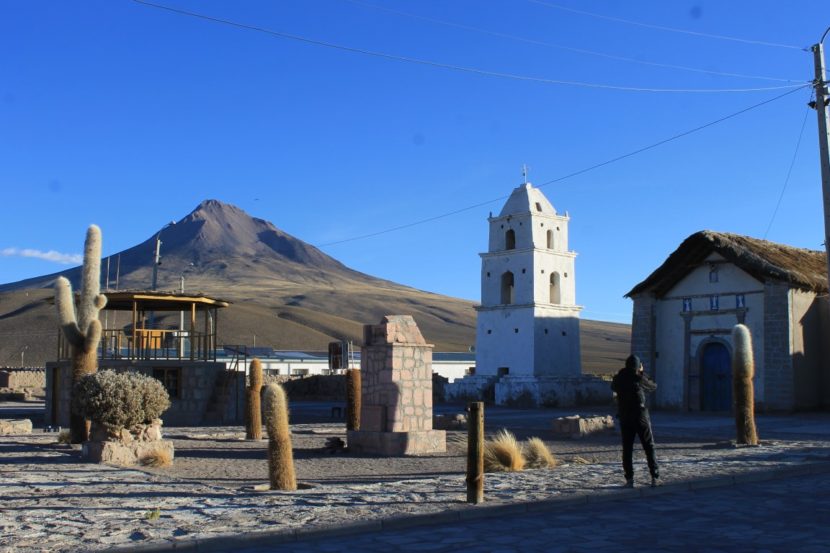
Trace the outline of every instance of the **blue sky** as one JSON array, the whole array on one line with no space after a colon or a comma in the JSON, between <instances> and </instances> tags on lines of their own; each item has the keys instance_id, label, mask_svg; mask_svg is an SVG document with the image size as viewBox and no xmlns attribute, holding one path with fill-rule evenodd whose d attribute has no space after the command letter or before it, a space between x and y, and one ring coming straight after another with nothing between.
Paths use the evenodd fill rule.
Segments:
<instances>
[{"instance_id":1,"label":"blue sky","mask_svg":"<svg viewBox=\"0 0 830 553\"><path fill-rule=\"evenodd\" d=\"M487 249L487 217L522 180L521 164L530 166L530 181L538 186L655 143L781 95L812 79L812 53L799 49L816 43L830 22L830 10L818 11L816 2L716 1L349 0L219 1L157 0L168 6L315 41L391 56L382 57L291 39L178 14L126 0L78 1L3 0L0 4L0 215L0 282L6 283L67 268L81 251L85 227L94 222L103 228L105 256L137 244L210 197L236 205L361 271L429 291L479 300L480 253ZM571 214L571 248L576 251L577 298L586 318L630 322L630 302L622 296L653 270L690 234L703 228L737 233L822 250L823 222L815 111L806 108L811 89L805 88L743 114L658 147L541 188L558 211ZM501 198L494 202L422 224L360 240L349 240Z\"/></svg>"}]
</instances>

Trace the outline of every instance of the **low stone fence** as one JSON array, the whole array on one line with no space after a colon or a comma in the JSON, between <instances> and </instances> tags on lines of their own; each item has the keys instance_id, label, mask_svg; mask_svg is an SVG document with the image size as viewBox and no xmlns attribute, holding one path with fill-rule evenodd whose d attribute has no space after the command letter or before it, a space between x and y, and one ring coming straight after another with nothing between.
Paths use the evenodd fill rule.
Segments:
<instances>
[{"instance_id":1,"label":"low stone fence","mask_svg":"<svg viewBox=\"0 0 830 553\"><path fill-rule=\"evenodd\" d=\"M16 389L31 388L45 388L45 370L41 368L2 368L0 371L0 388Z\"/></svg>"},{"instance_id":2,"label":"low stone fence","mask_svg":"<svg viewBox=\"0 0 830 553\"><path fill-rule=\"evenodd\" d=\"M495 404L518 407L571 407L612 405L613 399L609 378L590 375L582 375L575 377L538 377L504 376L495 384Z\"/></svg>"}]
</instances>

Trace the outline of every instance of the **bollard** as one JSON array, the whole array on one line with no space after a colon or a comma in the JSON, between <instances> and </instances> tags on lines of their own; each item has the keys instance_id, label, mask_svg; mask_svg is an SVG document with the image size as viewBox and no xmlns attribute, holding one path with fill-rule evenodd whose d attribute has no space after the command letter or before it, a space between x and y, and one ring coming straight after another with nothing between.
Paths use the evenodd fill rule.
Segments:
<instances>
[{"instance_id":1,"label":"bollard","mask_svg":"<svg viewBox=\"0 0 830 553\"><path fill-rule=\"evenodd\" d=\"M468 430L467 475L466 479L467 487L467 502L477 504L484 501L484 443L484 402L471 402L468 407Z\"/></svg>"}]
</instances>

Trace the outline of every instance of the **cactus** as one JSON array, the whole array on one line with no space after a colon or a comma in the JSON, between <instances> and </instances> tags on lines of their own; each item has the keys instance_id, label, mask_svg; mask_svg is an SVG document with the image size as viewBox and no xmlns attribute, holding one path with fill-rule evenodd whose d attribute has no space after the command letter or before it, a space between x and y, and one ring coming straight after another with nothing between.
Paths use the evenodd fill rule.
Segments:
<instances>
[{"instance_id":1,"label":"cactus","mask_svg":"<svg viewBox=\"0 0 830 553\"><path fill-rule=\"evenodd\" d=\"M263 382L263 375L261 362L258 358L254 358L251 362L250 367L250 384L247 390L247 402L246 439L253 440L259 440L262 436L261 411L261 394Z\"/></svg>"},{"instance_id":2,"label":"cactus","mask_svg":"<svg viewBox=\"0 0 830 553\"><path fill-rule=\"evenodd\" d=\"M356 431L360 429L361 393L361 372L357 369L348 369L346 372L346 424L347 430L352 430Z\"/></svg>"},{"instance_id":3,"label":"cactus","mask_svg":"<svg viewBox=\"0 0 830 553\"><path fill-rule=\"evenodd\" d=\"M295 491L297 487L292 450L291 437L289 428L287 399L284 391L279 384L269 384L265 389L264 397L265 403L265 422L269 438L268 451L268 459L270 488L274 490Z\"/></svg>"},{"instance_id":4,"label":"cactus","mask_svg":"<svg viewBox=\"0 0 830 553\"><path fill-rule=\"evenodd\" d=\"M732 361L733 396L737 438L737 444L757 445L758 441L754 413L754 392L752 379L754 375L754 364L751 335L747 326L739 324L732 329L732 337L734 349Z\"/></svg>"},{"instance_id":5,"label":"cactus","mask_svg":"<svg viewBox=\"0 0 830 553\"><path fill-rule=\"evenodd\" d=\"M82 377L97 372L97 351L102 332L101 324L98 318L99 312L106 304L106 297L100 291L101 231L96 225L90 225L86 235L80 295L77 312L70 282L65 277L59 277L55 283L55 300L61 328L72 349L71 359L73 387ZM71 443L80 443L87 440L89 435L89 423L72 410L70 421Z\"/></svg>"}]
</instances>

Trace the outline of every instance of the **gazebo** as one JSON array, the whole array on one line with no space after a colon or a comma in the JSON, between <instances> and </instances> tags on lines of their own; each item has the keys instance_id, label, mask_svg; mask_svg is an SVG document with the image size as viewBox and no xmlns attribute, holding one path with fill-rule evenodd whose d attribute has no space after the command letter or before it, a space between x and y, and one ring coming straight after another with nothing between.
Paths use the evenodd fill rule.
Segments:
<instances>
[{"instance_id":1,"label":"gazebo","mask_svg":"<svg viewBox=\"0 0 830 553\"><path fill-rule=\"evenodd\" d=\"M164 416L166 425L181 425L239 422L244 411L245 361L227 364L217 361L217 326L219 309L230 306L230 302L202 294L177 294L172 292L128 291L106 291L107 305L99 316L103 327L101 343L99 347L99 369L132 370L144 373L161 381L170 395L171 406ZM71 347L59 331L57 360L46 365L46 422L55 425L68 425L70 405L71 369ZM177 325L158 325L159 314L179 313Z\"/></svg>"}]
</instances>

